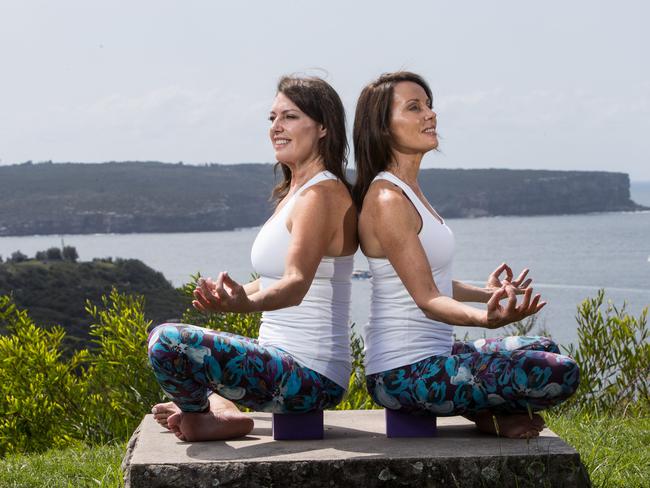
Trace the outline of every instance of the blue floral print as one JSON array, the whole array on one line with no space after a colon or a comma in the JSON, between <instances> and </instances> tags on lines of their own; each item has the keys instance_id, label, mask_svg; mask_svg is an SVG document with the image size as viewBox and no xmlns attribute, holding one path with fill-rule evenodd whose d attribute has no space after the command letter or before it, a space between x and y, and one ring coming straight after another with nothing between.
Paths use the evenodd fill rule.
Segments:
<instances>
[{"instance_id":1,"label":"blue floral print","mask_svg":"<svg viewBox=\"0 0 650 488\"><path fill-rule=\"evenodd\" d=\"M342 387L311 369L299 365L291 355L277 348L260 346L256 340L245 337L184 324L162 324L151 332L148 345L149 359L155 375L165 394L185 412L198 412L208 409L208 394L211 390L228 399L253 410L277 413L306 412L333 407L342 400L345 391Z\"/></svg>"},{"instance_id":2,"label":"blue floral print","mask_svg":"<svg viewBox=\"0 0 650 488\"><path fill-rule=\"evenodd\" d=\"M468 415L487 410L504 413L524 413L541 410L558 404L570 397L576 391L579 381L579 372L576 362L567 356L561 355L558 346L548 338L535 336L514 336L503 338L480 339L469 343L455 342L450 356L433 356L412 364L367 376L368 391L377 403L387 408L413 413L429 413L437 416Z\"/></svg>"}]
</instances>

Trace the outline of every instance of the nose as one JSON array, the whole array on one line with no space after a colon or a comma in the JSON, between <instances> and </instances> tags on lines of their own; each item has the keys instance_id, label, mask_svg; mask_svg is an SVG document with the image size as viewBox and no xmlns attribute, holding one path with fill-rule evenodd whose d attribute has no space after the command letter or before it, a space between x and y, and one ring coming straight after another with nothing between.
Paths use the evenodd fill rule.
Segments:
<instances>
[{"instance_id":1,"label":"nose","mask_svg":"<svg viewBox=\"0 0 650 488\"><path fill-rule=\"evenodd\" d=\"M427 106L427 112L426 116L427 120L431 120L431 119L435 120L437 119L437 115L433 110L432 108L428 108Z\"/></svg>"},{"instance_id":2,"label":"nose","mask_svg":"<svg viewBox=\"0 0 650 488\"><path fill-rule=\"evenodd\" d=\"M271 133L275 133L280 132L283 130L280 120L279 116L272 121L270 129Z\"/></svg>"}]
</instances>

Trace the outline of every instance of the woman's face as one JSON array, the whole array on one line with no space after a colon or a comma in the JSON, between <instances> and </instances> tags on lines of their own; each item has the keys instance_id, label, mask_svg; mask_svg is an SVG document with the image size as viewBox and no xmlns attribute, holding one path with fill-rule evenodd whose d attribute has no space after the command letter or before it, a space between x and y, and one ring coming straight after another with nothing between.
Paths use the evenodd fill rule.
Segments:
<instances>
[{"instance_id":1,"label":"woman's face","mask_svg":"<svg viewBox=\"0 0 650 488\"><path fill-rule=\"evenodd\" d=\"M436 148L438 144L436 129L436 116L431 107L431 103L425 91L419 84L407 80L396 84L394 88L391 112L390 127L393 143L393 149L404 154L411 154L424 153Z\"/></svg>"},{"instance_id":2,"label":"woman's face","mask_svg":"<svg viewBox=\"0 0 650 488\"><path fill-rule=\"evenodd\" d=\"M319 153L318 148L319 140L326 135L326 129L304 113L286 96L282 93L278 93L271 108L270 117L271 124L270 131L270 136L277 161L286 164L298 164L317 157Z\"/></svg>"}]
</instances>

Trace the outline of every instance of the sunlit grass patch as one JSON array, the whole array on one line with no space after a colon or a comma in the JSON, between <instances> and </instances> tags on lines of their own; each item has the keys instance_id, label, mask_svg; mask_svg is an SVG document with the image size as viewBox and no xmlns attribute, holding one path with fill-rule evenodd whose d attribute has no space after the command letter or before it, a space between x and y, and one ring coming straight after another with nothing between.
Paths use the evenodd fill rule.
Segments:
<instances>
[{"instance_id":1,"label":"sunlit grass patch","mask_svg":"<svg viewBox=\"0 0 650 488\"><path fill-rule=\"evenodd\" d=\"M120 465L125 452L125 444L119 444L95 446L90 447L82 444L73 447L60 450L54 449L39 454L21 455L10 455L0 460L0 486L4 488L14 488L67 487L71 488L92 487L109 487L114 488L123 486L122 475Z\"/></svg>"},{"instance_id":2,"label":"sunlit grass patch","mask_svg":"<svg viewBox=\"0 0 650 488\"><path fill-rule=\"evenodd\" d=\"M594 487L650 487L650 412L644 418L597 416L578 410L559 413L545 413L546 422L551 429L579 452L582 460L586 467Z\"/></svg>"}]
</instances>

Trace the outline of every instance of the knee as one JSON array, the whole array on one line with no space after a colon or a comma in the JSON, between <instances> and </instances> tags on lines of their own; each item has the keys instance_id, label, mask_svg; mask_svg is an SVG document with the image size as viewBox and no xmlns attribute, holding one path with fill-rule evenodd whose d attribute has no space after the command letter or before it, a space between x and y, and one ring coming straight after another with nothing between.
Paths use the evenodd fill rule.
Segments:
<instances>
[{"instance_id":1,"label":"knee","mask_svg":"<svg viewBox=\"0 0 650 488\"><path fill-rule=\"evenodd\" d=\"M556 354L560 354L561 352L559 347L551 338L543 336L539 336L539 341L544 345L544 349L548 352L551 352Z\"/></svg>"},{"instance_id":2,"label":"knee","mask_svg":"<svg viewBox=\"0 0 650 488\"><path fill-rule=\"evenodd\" d=\"M157 326L150 332L148 339L148 355L151 363L153 366L157 359L161 359L163 356L167 357L175 352L178 348L173 346L180 344L180 333L177 325L173 324L164 323Z\"/></svg>"},{"instance_id":3,"label":"knee","mask_svg":"<svg viewBox=\"0 0 650 488\"><path fill-rule=\"evenodd\" d=\"M561 356L563 376L563 384L568 397L572 396L577 391L580 381L580 371L577 362L568 356Z\"/></svg>"}]
</instances>

